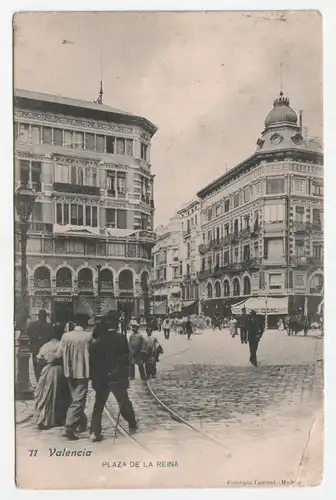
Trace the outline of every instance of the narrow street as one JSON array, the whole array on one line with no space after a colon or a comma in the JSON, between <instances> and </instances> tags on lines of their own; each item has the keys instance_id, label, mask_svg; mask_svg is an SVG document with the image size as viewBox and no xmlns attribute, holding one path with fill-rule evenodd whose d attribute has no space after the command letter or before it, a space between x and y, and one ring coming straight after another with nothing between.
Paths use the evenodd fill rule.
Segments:
<instances>
[{"instance_id":1,"label":"narrow street","mask_svg":"<svg viewBox=\"0 0 336 500\"><path fill-rule=\"evenodd\" d=\"M62 476L62 487L81 485L87 473L94 477L96 487L129 486L132 480L137 487L165 487L187 483L191 486L233 486L245 481L275 481L278 486L283 481L304 483L306 479L318 481L321 470L316 470L307 454L312 431L318 434L313 455L317 458L322 452L322 436L320 428L315 432L316 422L320 420L323 402L323 368L321 363L323 344L317 333L309 332L308 336L288 337L285 332L269 331L264 334L259 351L259 367L255 368L248 363L248 346L240 343L239 337L231 338L227 330L219 331L207 330L191 339L172 333L170 340L164 340L162 332L157 335L164 348L164 354L158 366L158 378L150 383L155 395L168 407L203 434L199 433L175 420L152 398L145 383L137 379L131 383L129 393L141 426L133 441L117 432L115 440L115 426L105 413L103 421L105 440L100 443L91 444L86 432L78 442L65 442L59 428L41 432L35 429L30 419L19 424L17 434L18 450L17 461L20 472L19 483L26 486L42 466L41 487L55 487ZM85 450L83 457L49 455L55 450ZM90 417L95 394L89 390L87 413ZM109 411L116 416L118 412L112 395L107 406ZM27 461L30 450L35 450L38 442L38 452ZM171 461L171 466L161 465Z\"/></svg>"}]
</instances>

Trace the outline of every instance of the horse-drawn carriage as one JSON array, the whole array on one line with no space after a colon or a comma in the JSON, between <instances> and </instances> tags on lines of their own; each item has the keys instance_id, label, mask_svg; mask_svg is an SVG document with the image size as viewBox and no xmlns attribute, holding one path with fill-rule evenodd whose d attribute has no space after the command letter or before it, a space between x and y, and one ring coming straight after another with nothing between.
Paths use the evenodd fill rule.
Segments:
<instances>
[{"instance_id":1,"label":"horse-drawn carriage","mask_svg":"<svg viewBox=\"0 0 336 500\"><path fill-rule=\"evenodd\" d=\"M300 331L303 331L304 335L305 336L306 336L310 325L307 316L302 313L296 313L298 314L293 314L287 317L285 321L285 325L287 332L289 336L297 335Z\"/></svg>"}]
</instances>

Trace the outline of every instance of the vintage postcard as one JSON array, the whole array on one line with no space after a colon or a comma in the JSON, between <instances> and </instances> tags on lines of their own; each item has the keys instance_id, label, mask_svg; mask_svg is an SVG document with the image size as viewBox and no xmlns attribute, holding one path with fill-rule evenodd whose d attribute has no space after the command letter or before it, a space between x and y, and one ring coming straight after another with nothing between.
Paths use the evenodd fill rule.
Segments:
<instances>
[{"instance_id":1,"label":"vintage postcard","mask_svg":"<svg viewBox=\"0 0 336 500\"><path fill-rule=\"evenodd\" d=\"M323 478L324 215L323 186L322 16L316 11L219 12L89 12L17 13L13 20L14 58L13 118L14 133L15 277L15 364L16 484L19 489L190 488L213 487L300 487L320 484Z\"/></svg>"}]
</instances>

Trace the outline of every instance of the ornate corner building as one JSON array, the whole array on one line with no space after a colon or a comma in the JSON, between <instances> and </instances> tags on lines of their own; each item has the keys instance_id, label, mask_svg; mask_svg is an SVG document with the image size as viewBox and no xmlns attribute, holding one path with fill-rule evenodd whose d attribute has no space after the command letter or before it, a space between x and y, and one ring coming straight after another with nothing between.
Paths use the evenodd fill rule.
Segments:
<instances>
[{"instance_id":1,"label":"ornate corner building","mask_svg":"<svg viewBox=\"0 0 336 500\"><path fill-rule=\"evenodd\" d=\"M27 185L35 189L37 195L29 227L27 251L28 291L33 318L40 308L45 308L56 318L61 319L72 313L85 309L92 317L96 310L98 294L98 271L100 278L100 305L102 312L106 309L115 309L121 305L137 316L149 310L149 291L151 267L151 251L155 241L153 226L154 207L153 190L154 176L151 172L150 154L151 140L157 129L149 120L101 104L16 89L14 98L15 186ZM16 233L15 264L16 292L20 287L20 236Z\"/></svg>"},{"instance_id":2,"label":"ornate corner building","mask_svg":"<svg viewBox=\"0 0 336 500\"><path fill-rule=\"evenodd\" d=\"M212 314L225 304L231 305L251 296L267 295L273 297L275 302L287 302L289 310L300 307L312 318L322 298L324 285L323 268L323 156L321 146L317 140L310 140L304 137L301 111L298 119L288 100L281 92L265 121L265 127L257 143L257 150L253 155L198 192L201 204L202 242L199 247L201 258L201 269L198 274L201 289L200 294L205 313Z\"/></svg>"}]
</instances>

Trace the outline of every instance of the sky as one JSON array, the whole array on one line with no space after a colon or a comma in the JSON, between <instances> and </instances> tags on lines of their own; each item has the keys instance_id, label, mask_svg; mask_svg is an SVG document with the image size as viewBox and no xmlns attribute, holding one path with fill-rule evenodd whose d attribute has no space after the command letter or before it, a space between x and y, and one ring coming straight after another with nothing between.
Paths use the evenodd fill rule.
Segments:
<instances>
[{"instance_id":1,"label":"sky","mask_svg":"<svg viewBox=\"0 0 336 500\"><path fill-rule=\"evenodd\" d=\"M307 128L310 136L322 137L322 17L315 11L283 12L174 12L148 13L19 13L14 18L14 85L19 88L93 101L98 96L100 77L100 52L103 56L104 104L146 117L159 128L153 138L151 152L152 172L155 176L155 226L166 223L176 210L196 196L197 191L254 153L265 119L282 87L294 110L303 110L303 123ZM62 44L63 38L74 43Z\"/></svg>"}]
</instances>

